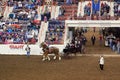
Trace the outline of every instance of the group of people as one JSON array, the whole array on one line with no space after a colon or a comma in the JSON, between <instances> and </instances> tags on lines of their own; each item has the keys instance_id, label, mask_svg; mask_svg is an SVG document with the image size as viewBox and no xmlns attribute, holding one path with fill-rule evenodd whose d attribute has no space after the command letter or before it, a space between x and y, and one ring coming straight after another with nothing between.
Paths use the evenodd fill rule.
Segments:
<instances>
[{"instance_id":1,"label":"group of people","mask_svg":"<svg viewBox=\"0 0 120 80\"><path fill-rule=\"evenodd\" d=\"M27 24L25 23L23 21L22 23L23 25L22 25L20 24L18 23L20 22L10 22L10 20L7 24L4 20L5 23L0 25L0 44L23 44L27 42L29 42L33 44L34 44L38 41L37 38L39 31L39 29L40 27L33 23L27 22ZM24 24L26 24L25 26L23 26ZM29 23L31 24L28 24Z\"/></svg>"},{"instance_id":2,"label":"group of people","mask_svg":"<svg viewBox=\"0 0 120 80\"><path fill-rule=\"evenodd\" d=\"M73 32L73 37L67 44L64 50L66 52L77 53L77 52L81 53L85 53L85 47L87 40L83 33L85 31L81 32L82 28L81 30L75 30L74 34Z\"/></svg>"},{"instance_id":3,"label":"group of people","mask_svg":"<svg viewBox=\"0 0 120 80\"><path fill-rule=\"evenodd\" d=\"M7 2L8 3L7 6L11 6L13 7L13 11L9 14L9 18L7 20L3 18L1 19L0 20L1 21L0 28L0 43L3 44L8 44L12 43L17 44L22 44L28 42L32 43L30 44L34 44L39 40L37 39L40 27L39 24L40 26L40 21L38 20L37 22L36 19L38 16L37 10L36 10L38 5L40 5L36 3L38 2L39 3L41 2L35 1L30 2L25 0L23 1L17 1L19 2L13 1L12 0Z\"/></svg>"},{"instance_id":4,"label":"group of people","mask_svg":"<svg viewBox=\"0 0 120 80\"><path fill-rule=\"evenodd\" d=\"M105 46L110 47L112 51L117 52L115 53L120 53L120 38L119 34L120 34L119 32L120 28L118 27L113 28L112 26L112 28L110 27L106 28L103 28L102 31L103 36L105 40Z\"/></svg>"},{"instance_id":5,"label":"group of people","mask_svg":"<svg viewBox=\"0 0 120 80\"><path fill-rule=\"evenodd\" d=\"M101 12L100 10L101 14L99 15L103 16L107 16L110 11L110 6L106 3L101 3Z\"/></svg>"},{"instance_id":6,"label":"group of people","mask_svg":"<svg viewBox=\"0 0 120 80\"><path fill-rule=\"evenodd\" d=\"M113 51L117 51L115 52L120 53L120 40L118 39L111 38L107 38L108 40L108 45L111 49Z\"/></svg>"},{"instance_id":7,"label":"group of people","mask_svg":"<svg viewBox=\"0 0 120 80\"><path fill-rule=\"evenodd\" d=\"M45 43L46 42L49 44L62 44L63 42L64 32L65 26L65 22L63 21L50 21L49 24L48 29L46 33Z\"/></svg>"},{"instance_id":8,"label":"group of people","mask_svg":"<svg viewBox=\"0 0 120 80\"><path fill-rule=\"evenodd\" d=\"M110 14L110 5L105 2L102 2L100 6L102 6L100 8L102 9L98 10L100 11L95 14L91 13L91 7L92 9L91 5L92 6L90 2L89 3L85 5L84 10L84 14L83 19L85 15L85 18L87 15L87 17L90 16L92 20L100 20L98 19L103 20L109 20L113 19L112 15L111 17ZM114 4L114 19L117 20L119 19L120 13L120 3L115 2ZM86 18L86 19L87 19L88 18ZM95 18L97 19L94 19Z\"/></svg>"},{"instance_id":9,"label":"group of people","mask_svg":"<svg viewBox=\"0 0 120 80\"><path fill-rule=\"evenodd\" d=\"M9 14L9 18L21 20L28 20L32 19L33 20L37 18L38 16L37 10L36 9L37 7L38 6L32 3L27 2L23 2L19 1L20 2L14 2L13 9L13 11Z\"/></svg>"}]
</instances>

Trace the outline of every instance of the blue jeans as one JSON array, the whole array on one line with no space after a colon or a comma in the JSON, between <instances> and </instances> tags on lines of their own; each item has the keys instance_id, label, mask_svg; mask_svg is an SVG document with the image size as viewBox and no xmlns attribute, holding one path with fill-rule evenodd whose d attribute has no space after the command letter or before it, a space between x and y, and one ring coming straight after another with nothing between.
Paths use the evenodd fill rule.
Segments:
<instances>
[{"instance_id":1,"label":"blue jeans","mask_svg":"<svg viewBox=\"0 0 120 80\"><path fill-rule=\"evenodd\" d=\"M30 55L30 52L27 52L27 57L31 56Z\"/></svg>"},{"instance_id":2,"label":"blue jeans","mask_svg":"<svg viewBox=\"0 0 120 80\"><path fill-rule=\"evenodd\" d=\"M116 46L114 44L112 47L113 52L114 51L116 50Z\"/></svg>"},{"instance_id":3,"label":"blue jeans","mask_svg":"<svg viewBox=\"0 0 120 80\"><path fill-rule=\"evenodd\" d=\"M117 48L117 52L120 53L120 48Z\"/></svg>"}]
</instances>

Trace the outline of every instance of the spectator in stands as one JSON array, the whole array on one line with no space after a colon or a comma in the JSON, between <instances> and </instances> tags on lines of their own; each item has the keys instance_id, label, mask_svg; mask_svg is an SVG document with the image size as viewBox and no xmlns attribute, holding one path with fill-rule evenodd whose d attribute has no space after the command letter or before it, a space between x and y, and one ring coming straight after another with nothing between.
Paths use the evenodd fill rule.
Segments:
<instances>
[{"instance_id":1,"label":"spectator in stands","mask_svg":"<svg viewBox=\"0 0 120 80\"><path fill-rule=\"evenodd\" d=\"M84 12L86 16L90 16L91 11L91 7L89 3L88 5L85 5L84 10Z\"/></svg>"},{"instance_id":2,"label":"spectator in stands","mask_svg":"<svg viewBox=\"0 0 120 80\"><path fill-rule=\"evenodd\" d=\"M32 43L30 44L35 44L36 41L34 37L33 37L30 42Z\"/></svg>"},{"instance_id":3,"label":"spectator in stands","mask_svg":"<svg viewBox=\"0 0 120 80\"><path fill-rule=\"evenodd\" d=\"M72 0L66 0L66 4L72 4Z\"/></svg>"},{"instance_id":4,"label":"spectator in stands","mask_svg":"<svg viewBox=\"0 0 120 80\"><path fill-rule=\"evenodd\" d=\"M120 16L120 3L118 6L118 16Z\"/></svg>"},{"instance_id":5,"label":"spectator in stands","mask_svg":"<svg viewBox=\"0 0 120 80\"><path fill-rule=\"evenodd\" d=\"M100 13L101 11L101 16L102 16L106 17L110 11L110 6L105 2L106 3L101 3L101 10Z\"/></svg>"},{"instance_id":6,"label":"spectator in stands","mask_svg":"<svg viewBox=\"0 0 120 80\"><path fill-rule=\"evenodd\" d=\"M63 16L65 12L65 9L62 7L60 7L59 12L59 16Z\"/></svg>"},{"instance_id":7,"label":"spectator in stands","mask_svg":"<svg viewBox=\"0 0 120 80\"><path fill-rule=\"evenodd\" d=\"M118 4L116 3L114 3L114 15L117 15L118 11Z\"/></svg>"},{"instance_id":8,"label":"spectator in stands","mask_svg":"<svg viewBox=\"0 0 120 80\"><path fill-rule=\"evenodd\" d=\"M48 17L44 16L44 22L47 22L47 18Z\"/></svg>"},{"instance_id":9,"label":"spectator in stands","mask_svg":"<svg viewBox=\"0 0 120 80\"><path fill-rule=\"evenodd\" d=\"M21 9L22 7L23 6L21 1L19 1L18 4L18 9Z\"/></svg>"},{"instance_id":10,"label":"spectator in stands","mask_svg":"<svg viewBox=\"0 0 120 80\"><path fill-rule=\"evenodd\" d=\"M62 14L62 8L60 6L59 12L59 16L63 15Z\"/></svg>"}]
</instances>

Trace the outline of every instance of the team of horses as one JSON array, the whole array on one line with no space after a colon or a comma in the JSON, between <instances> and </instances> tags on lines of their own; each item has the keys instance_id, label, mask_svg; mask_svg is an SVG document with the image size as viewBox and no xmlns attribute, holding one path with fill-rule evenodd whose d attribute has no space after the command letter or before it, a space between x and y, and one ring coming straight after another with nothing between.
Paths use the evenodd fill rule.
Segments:
<instances>
[{"instance_id":1,"label":"team of horses","mask_svg":"<svg viewBox=\"0 0 120 80\"><path fill-rule=\"evenodd\" d=\"M42 47L43 53L43 57L42 61L49 60L50 61L49 53L50 54L54 54L53 60L54 58L54 60L58 58L60 61L61 59L61 57L59 53L59 49L55 47L48 47L48 45L44 42L43 41L40 45L41 49Z\"/></svg>"},{"instance_id":2,"label":"team of horses","mask_svg":"<svg viewBox=\"0 0 120 80\"><path fill-rule=\"evenodd\" d=\"M61 54L60 56L59 48L55 47L50 47L44 42L43 41L40 45L41 49L42 47L43 53L43 54L42 58L43 56L42 61L49 60L50 62L51 58L50 59L49 54L54 54L53 60L54 59L55 60L56 59L61 60ZM80 52L81 53L79 46L78 48L72 47L67 47L69 48L64 48L63 51L65 57L67 57L71 54L74 54L76 57L76 53Z\"/></svg>"}]
</instances>

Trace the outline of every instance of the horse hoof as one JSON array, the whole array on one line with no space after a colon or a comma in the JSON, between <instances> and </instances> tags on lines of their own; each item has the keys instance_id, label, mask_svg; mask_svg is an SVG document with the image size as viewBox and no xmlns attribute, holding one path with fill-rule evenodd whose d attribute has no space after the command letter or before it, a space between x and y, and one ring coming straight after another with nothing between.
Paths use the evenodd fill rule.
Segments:
<instances>
[{"instance_id":1,"label":"horse hoof","mask_svg":"<svg viewBox=\"0 0 120 80\"><path fill-rule=\"evenodd\" d=\"M61 60L61 57L59 57L59 60Z\"/></svg>"},{"instance_id":2,"label":"horse hoof","mask_svg":"<svg viewBox=\"0 0 120 80\"><path fill-rule=\"evenodd\" d=\"M45 59L42 59L42 61L45 61Z\"/></svg>"},{"instance_id":3,"label":"horse hoof","mask_svg":"<svg viewBox=\"0 0 120 80\"><path fill-rule=\"evenodd\" d=\"M56 57L55 55L53 59L54 59L55 61Z\"/></svg>"},{"instance_id":4,"label":"horse hoof","mask_svg":"<svg viewBox=\"0 0 120 80\"><path fill-rule=\"evenodd\" d=\"M50 61L50 57L48 55L47 60Z\"/></svg>"},{"instance_id":5,"label":"horse hoof","mask_svg":"<svg viewBox=\"0 0 120 80\"><path fill-rule=\"evenodd\" d=\"M50 59L47 60L50 61Z\"/></svg>"}]
</instances>

